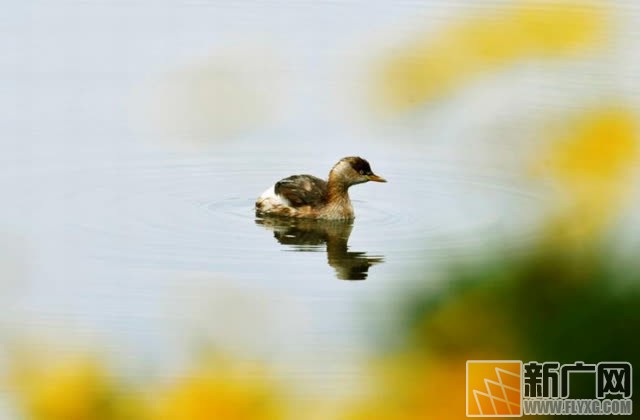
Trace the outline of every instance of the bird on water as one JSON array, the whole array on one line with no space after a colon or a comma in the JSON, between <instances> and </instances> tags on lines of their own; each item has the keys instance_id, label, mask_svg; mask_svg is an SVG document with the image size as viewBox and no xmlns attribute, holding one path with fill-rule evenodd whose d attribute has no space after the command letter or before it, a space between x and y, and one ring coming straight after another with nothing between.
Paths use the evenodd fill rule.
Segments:
<instances>
[{"instance_id":1,"label":"bird on water","mask_svg":"<svg viewBox=\"0 0 640 420\"><path fill-rule=\"evenodd\" d=\"M327 181L311 175L292 175L277 182L263 193L257 200L255 206L257 216L280 216L298 218L333 220L349 220L354 218L354 210L347 190L352 186L370 181L379 182L387 182L385 179L373 173L369 164L365 159L358 157L346 157L337 162L330 171Z\"/></svg>"}]
</instances>

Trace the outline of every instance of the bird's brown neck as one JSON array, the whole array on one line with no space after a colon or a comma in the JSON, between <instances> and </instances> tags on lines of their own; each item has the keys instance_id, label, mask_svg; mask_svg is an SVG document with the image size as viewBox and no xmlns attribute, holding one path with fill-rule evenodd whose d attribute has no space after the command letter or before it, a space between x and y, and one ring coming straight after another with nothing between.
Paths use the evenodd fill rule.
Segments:
<instances>
[{"instance_id":1,"label":"bird's brown neck","mask_svg":"<svg viewBox=\"0 0 640 420\"><path fill-rule=\"evenodd\" d=\"M329 175L327 187L327 203L338 203L342 202L346 203L350 203L348 192L349 184L337 174L333 170Z\"/></svg>"}]
</instances>

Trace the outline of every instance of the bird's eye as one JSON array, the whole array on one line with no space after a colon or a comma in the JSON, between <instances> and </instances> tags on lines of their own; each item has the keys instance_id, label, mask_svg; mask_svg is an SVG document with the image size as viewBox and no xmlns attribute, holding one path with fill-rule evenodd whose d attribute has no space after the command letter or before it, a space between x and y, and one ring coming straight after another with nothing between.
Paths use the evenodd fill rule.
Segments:
<instances>
[{"instance_id":1,"label":"bird's eye","mask_svg":"<svg viewBox=\"0 0 640 420\"><path fill-rule=\"evenodd\" d=\"M362 175L365 173L363 172L365 171L361 170L358 172Z\"/></svg>"}]
</instances>

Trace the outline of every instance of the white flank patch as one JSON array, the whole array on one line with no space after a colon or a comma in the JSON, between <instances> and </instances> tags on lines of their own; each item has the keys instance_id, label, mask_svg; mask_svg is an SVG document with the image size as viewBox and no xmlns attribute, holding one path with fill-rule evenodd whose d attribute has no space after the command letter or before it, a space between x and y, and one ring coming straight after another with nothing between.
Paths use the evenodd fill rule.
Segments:
<instances>
[{"instance_id":1,"label":"white flank patch","mask_svg":"<svg viewBox=\"0 0 640 420\"><path fill-rule=\"evenodd\" d=\"M290 204L288 200L281 196L275 193L275 184L262 193L258 199L257 204L263 211L267 211L274 207L289 206Z\"/></svg>"}]
</instances>

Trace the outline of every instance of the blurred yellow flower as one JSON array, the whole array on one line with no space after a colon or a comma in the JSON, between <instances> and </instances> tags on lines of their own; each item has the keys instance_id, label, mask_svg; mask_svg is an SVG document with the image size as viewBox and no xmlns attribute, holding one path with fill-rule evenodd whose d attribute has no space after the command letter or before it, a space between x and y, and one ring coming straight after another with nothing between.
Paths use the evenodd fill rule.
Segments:
<instances>
[{"instance_id":1,"label":"blurred yellow flower","mask_svg":"<svg viewBox=\"0 0 640 420\"><path fill-rule=\"evenodd\" d=\"M452 24L434 35L425 36L400 49L395 49L383 63L380 78L375 81L376 104L388 112L405 111L449 92L488 70L494 71L497 67L531 57L544 57L565 56L578 51L582 48L595 46L604 37L605 19L604 9L591 2L579 4L568 2L534 2L518 4L500 14L469 18Z\"/></svg>"},{"instance_id":2,"label":"blurred yellow flower","mask_svg":"<svg viewBox=\"0 0 640 420\"><path fill-rule=\"evenodd\" d=\"M105 368L96 358L85 355L58 355L50 357L36 357L30 356L17 358L13 363L10 384L26 418L37 420L79 420L124 419L129 418L135 412L133 398L120 398L126 391L111 381Z\"/></svg>"},{"instance_id":3,"label":"blurred yellow flower","mask_svg":"<svg viewBox=\"0 0 640 420\"><path fill-rule=\"evenodd\" d=\"M444 420L465 418L465 361L451 358L433 359L425 358L424 354L414 354L410 355L395 356L394 360L385 364L384 369L374 372L375 389L368 398L355 407L346 409L340 420L407 420L440 419Z\"/></svg>"},{"instance_id":4,"label":"blurred yellow flower","mask_svg":"<svg viewBox=\"0 0 640 420\"><path fill-rule=\"evenodd\" d=\"M628 195L633 181L633 171L640 161L640 146L638 136L637 116L630 110L623 107L602 107L582 114L570 121L564 128L562 133L554 135L548 147L535 157L533 164L537 174L541 173L552 180L560 187L563 198L560 211L551 224L551 228L557 237L578 238L597 234L612 220Z\"/></svg>"},{"instance_id":5,"label":"blurred yellow flower","mask_svg":"<svg viewBox=\"0 0 640 420\"><path fill-rule=\"evenodd\" d=\"M629 174L632 165L637 162L639 147L636 134L636 117L630 110L618 108L603 108L582 115L574 121L565 138L558 139L553 143L546 159L546 166L557 178L561 182L577 194L613 187Z\"/></svg>"},{"instance_id":6,"label":"blurred yellow flower","mask_svg":"<svg viewBox=\"0 0 640 420\"><path fill-rule=\"evenodd\" d=\"M241 372L228 365L222 365L215 369L209 365L199 366L192 374L180 379L161 395L155 418L159 420L258 420L283 419L283 408L276 395L275 388L266 377L266 373L260 370L252 372Z\"/></svg>"},{"instance_id":7,"label":"blurred yellow flower","mask_svg":"<svg viewBox=\"0 0 640 420\"><path fill-rule=\"evenodd\" d=\"M28 410L35 419L58 419L71 420L92 419L98 411L103 399L105 388L103 373L93 361L87 360L70 360L60 362L30 376L25 383L25 394Z\"/></svg>"}]
</instances>

